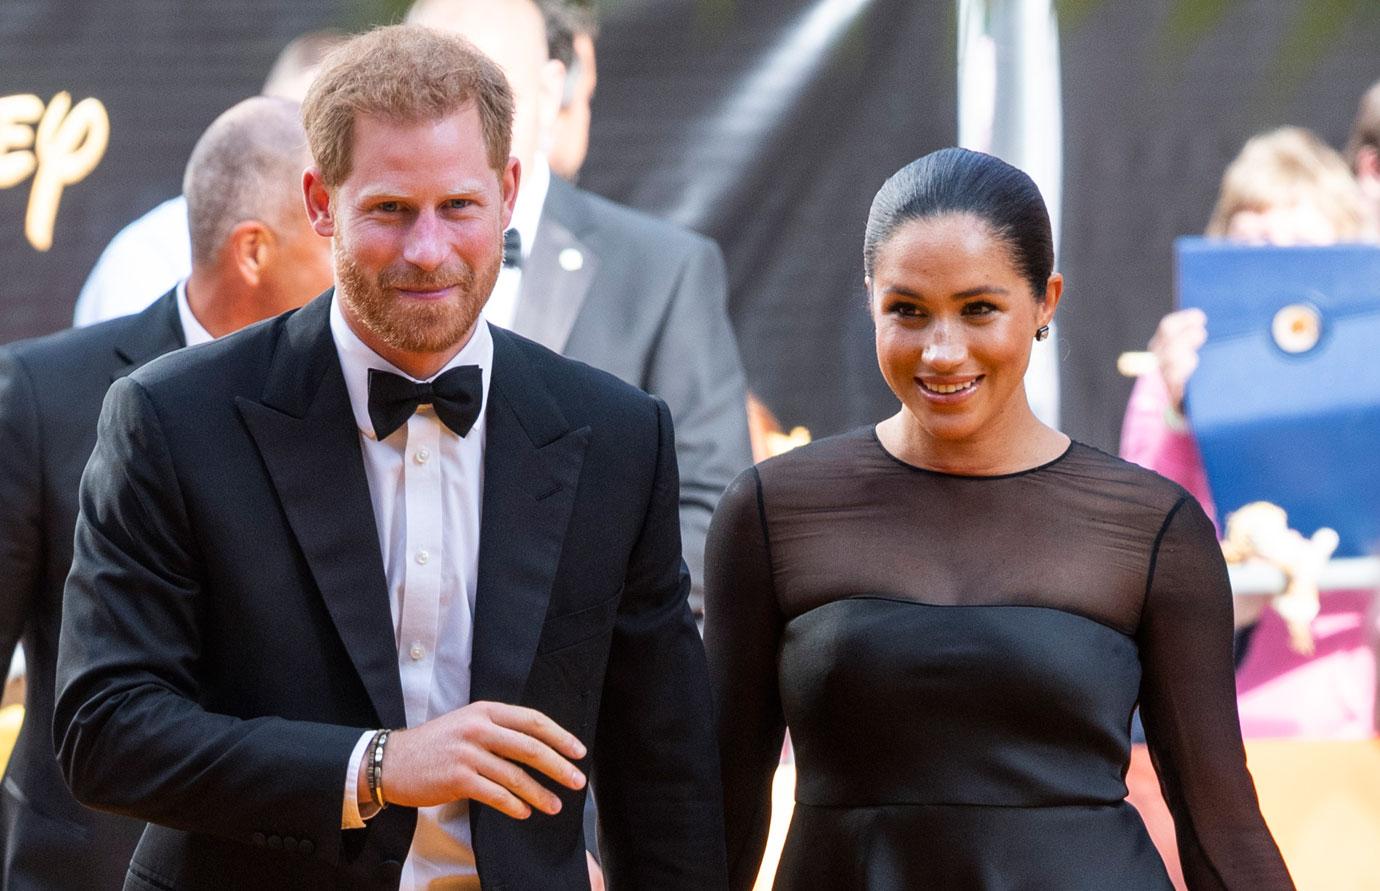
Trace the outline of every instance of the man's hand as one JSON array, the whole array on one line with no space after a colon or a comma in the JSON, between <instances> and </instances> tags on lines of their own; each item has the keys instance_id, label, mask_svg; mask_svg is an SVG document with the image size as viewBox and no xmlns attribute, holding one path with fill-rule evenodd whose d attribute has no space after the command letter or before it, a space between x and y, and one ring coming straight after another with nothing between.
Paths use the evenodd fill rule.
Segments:
<instances>
[{"instance_id":1,"label":"man's hand","mask_svg":"<svg viewBox=\"0 0 1380 891\"><path fill-rule=\"evenodd\" d=\"M1199 361L1199 350L1207 339L1206 316L1202 310L1194 308L1173 312L1162 318L1147 348L1156 358L1173 408L1182 411L1186 383L1196 369Z\"/></svg>"},{"instance_id":2,"label":"man's hand","mask_svg":"<svg viewBox=\"0 0 1380 891\"><path fill-rule=\"evenodd\" d=\"M580 759L587 753L580 741L537 710L492 702L475 702L413 728L393 731L385 747L382 771L384 795L387 803L413 807L435 806L466 798L480 802L518 820L529 817L532 807L551 815L561 810L558 797L535 780L522 765L534 769L570 789L582 789L587 779L568 759ZM367 764L361 764L359 780L360 802L369 802Z\"/></svg>"}]
</instances>

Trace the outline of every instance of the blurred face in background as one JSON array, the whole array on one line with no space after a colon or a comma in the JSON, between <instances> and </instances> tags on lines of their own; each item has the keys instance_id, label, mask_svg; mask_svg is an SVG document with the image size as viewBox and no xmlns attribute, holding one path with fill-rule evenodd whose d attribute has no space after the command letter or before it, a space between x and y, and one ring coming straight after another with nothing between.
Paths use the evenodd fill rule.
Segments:
<instances>
[{"instance_id":1,"label":"blurred face in background","mask_svg":"<svg viewBox=\"0 0 1380 891\"><path fill-rule=\"evenodd\" d=\"M332 285L333 277L331 241L317 234L299 199L292 202L291 210L279 224L271 227L275 250L273 262L267 265L261 274L260 290L270 303L270 314L277 314L302 305ZM310 159L304 159L304 168Z\"/></svg>"},{"instance_id":2,"label":"blurred face in background","mask_svg":"<svg viewBox=\"0 0 1380 891\"><path fill-rule=\"evenodd\" d=\"M1341 238L1335 223L1318 207L1305 199L1284 205L1240 210L1233 214L1228 221L1226 235L1229 240L1250 245L1272 245L1276 246L1325 245L1337 243Z\"/></svg>"},{"instance_id":3,"label":"blurred face in background","mask_svg":"<svg viewBox=\"0 0 1380 891\"><path fill-rule=\"evenodd\" d=\"M463 36L503 69L514 95L515 107L511 151L524 167L529 167L535 154L546 150L560 105L565 76L565 65L549 58L544 16L532 0L426 0L414 6L407 21Z\"/></svg>"}]
</instances>

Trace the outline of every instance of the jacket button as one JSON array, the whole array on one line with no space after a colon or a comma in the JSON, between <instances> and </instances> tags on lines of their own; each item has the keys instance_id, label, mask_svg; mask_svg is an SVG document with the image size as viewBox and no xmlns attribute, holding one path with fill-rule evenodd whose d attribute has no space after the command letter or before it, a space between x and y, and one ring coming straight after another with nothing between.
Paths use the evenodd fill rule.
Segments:
<instances>
[{"instance_id":1,"label":"jacket button","mask_svg":"<svg viewBox=\"0 0 1380 891\"><path fill-rule=\"evenodd\" d=\"M261 832L255 832L252 837L252 843L257 846L264 846L266 843L266 836Z\"/></svg>"},{"instance_id":2,"label":"jacket button","mask_svg":"<svg viewBox=\"0 0 1380 891\"><path fill-rule=\"evenodd\" d=\"M277 850L281 850L283 847L283 841L281 837L277 835L270 835L267 839L267 845L270 849Z\"/></svg>"},{"instance_id":3,"label":"jacket button","mask_svg":"<svg viewBox=\"0 0 1380 891\"><path fill-rule=\"evenodd\" d=\"M314 851L314 843L309 839L303 839L299 841L298 848L299 852L305 855L311 855Z\"/></svg>"},{"instance_id":4,"label":"jacket button","mask_svg":"<svg viewBox=\"0 0 1380 891\"><path fill-rule=\"evenodd\" d=\"M299 845L298 841L295 837L287 836L283 838L283 849L286 851L292 852L297 850Z\"/></svg>"}]
</instances>

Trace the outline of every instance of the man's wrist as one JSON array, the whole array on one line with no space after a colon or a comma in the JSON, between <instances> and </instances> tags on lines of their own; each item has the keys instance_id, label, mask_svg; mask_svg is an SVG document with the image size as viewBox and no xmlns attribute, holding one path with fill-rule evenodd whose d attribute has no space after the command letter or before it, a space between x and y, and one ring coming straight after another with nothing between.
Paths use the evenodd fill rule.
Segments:
<instances>
[{"instance_id":1,"label":"man's wrist","mask_svg":"<svg viewBox=\"0 0 1380 891\"><path fill-rule=\"evenodd\" d=\"M388 729L382 729L375 734L366 751L365 768L369 798L378 811L387 807L383 774L383 764L387 742L392 732Z\"/></svg>"}]
</instances>

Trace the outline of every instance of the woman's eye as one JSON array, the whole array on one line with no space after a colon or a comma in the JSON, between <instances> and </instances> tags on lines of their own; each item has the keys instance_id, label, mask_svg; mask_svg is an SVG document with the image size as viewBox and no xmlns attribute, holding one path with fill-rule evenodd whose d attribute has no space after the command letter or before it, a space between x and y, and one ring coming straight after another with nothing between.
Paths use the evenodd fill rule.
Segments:
<instances>
[{"instance_id":1,"label":"woman's eye","mask_svg":"<svg viewBox=\"0 0 1380 891\"><path fill-rule=\"evenodd\" d=\"M966 315L982 316L996 312L997 308L991 303L979 301L965 305L963 310Z\"/></svg>"},{"instance_id":2,"label":"woman's eye","mask_svg":"<svg viewBox=\"0 0 1380 891\"><path fill-rule=\"evenodd\" d=\"M913 318L921 316L923 314L921 309L913 304L903 303L893 304L890 311L896 315L907 318Z\"/></svg>"}]
</instances>

